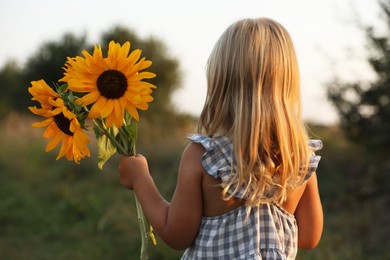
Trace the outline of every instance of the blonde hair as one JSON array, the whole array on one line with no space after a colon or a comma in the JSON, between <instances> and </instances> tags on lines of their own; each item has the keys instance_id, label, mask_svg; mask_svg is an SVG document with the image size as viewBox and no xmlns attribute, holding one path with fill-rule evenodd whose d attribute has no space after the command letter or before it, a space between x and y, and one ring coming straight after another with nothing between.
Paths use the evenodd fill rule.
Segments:
<instances>
[{"instance_id":1,"label":"blonde hair","mask_svg":"<svg viewBox=\"0 0 390 260\"><path fill-rule=\"evenodd\" d=\"M198 131L211 137L223 135L228 137L232 141L234 153L235 168L236 174L226 183L222 183L224 199L228 199L234 196L243 185L245 185L246 204L252 206L271 201L283 202L286 198L287 190L297 187L303 180L305 176L309 157L307 132L301 118L300 91L300 86L298 65L293 44L289 34L279 23L267 18L258 19L243 19L233 24L225 31L217 42L209 58L207 66L207 83L208 87L206 101L198 123ZM231 188L235 189L231 195L226 192Z\"/></svg>"}]
</instances>

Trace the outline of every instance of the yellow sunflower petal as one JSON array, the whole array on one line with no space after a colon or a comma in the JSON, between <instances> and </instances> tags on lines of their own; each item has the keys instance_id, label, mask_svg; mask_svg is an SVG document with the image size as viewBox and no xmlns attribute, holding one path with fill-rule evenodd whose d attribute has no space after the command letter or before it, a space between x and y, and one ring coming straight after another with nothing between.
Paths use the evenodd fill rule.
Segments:
<instances>
[{"instance_id":1,"label":"yellow sunflower petal","mask_svg":"<svg viewBox=\"0 0 390 260\"><path fill-rule=\"evenodd\" d=\"M130 49L130 42L128 41L126 42L122 45L122 46L119 51L119 57L118 61L120 61L125 60L128 56Z\"/></svg>"},{"instance_id":2,"label":"yellow sunflower petal","mask_svg":"<svg viewBox=\"0 0 390 260\"><path fill-rule=\"evenodd\" d=\"M56 107L52 110L51 111L52 116L53 115L57 115L61 113L62 113L62 108L60 107Z\"/></svg>"},{"instance_id":3,"label":"yellow sunflower petal","mask_svg":"<svg viewBox=\"0 0 390 260\"><path fill-rule=\"evenodd\" d=\"M49 117L51 116L50 109L49 111L46 109L41 109L34 106L35 107L28 107L29 110L33 113L40 116Z\"/></svg>"},{"instance_id":4,"label":"yellow sunflower petal","mask_svg":"<svg viewBox=\"0 0 390 260\"><path fill-rule=\"evenodd\" d=\"M93 56L93 61L102 68L103 68L103 70L109 69L109 68L103 57L101 47L100 45L96 46L95 45Z\"/></svg>"},{"instance_id":5,"label":"yellow sunflower petal","mask_svg":"<svg viewBox=\"0 0 390 260\"><path fill-rule=\"evenodd\" d=\"M74 139L72 150L73 155L73 159L75 163L79 164L81 159L87 156L89 157L90 155L90 153L88 149L85 145L81 145L75 140Z\"/></svg>"},{"instance_id":6,"label":"yellow sunflower petal","mask_svg":"<svg viewBox=\"0 0 390 260\"><path fill-rule=\"evenodd\" d=\"M112 116L113 116L113 122L116 127L119 128L123 125L124 112L124 108L121 105L120 101L115 101L114 104L114 108Z\"/></svg>"},{"instance_id":7,"label":"yellow sunflower petal","mask_svg":"<svg viewBox=\"0 0 390 260\"><path fill-rule=\"evenodd\" d=\"M133 97L132 101L134 105L139 104L142 102L142 98L139 94L135 94Z\"/></svg>"},{"instance_id":8,"label":"yellow sunflower petal","mask_svg":"<svg viewBox=\"0 0 390 260\"><path fill-rule=\"evenodd\" d=\"M60 151L56 159L57 160L64 156L72 147L72 140L71 136L64 136L60 150ZM68 157L67 158L69 161Z\"/></svg>"},{"instance_id":9,"label":"yellow sunflower petal","mask_svg":"<svg viewBox=\"0 0 390 260\"><path fill-rule=\"evenodd\" d=\"M53 135L51 140L50 140L46 146L46 147L45 151L48 152L54 149L59 143L62 139L64 134L61 132L59 131L57 132Z\"/></svg>"},{"instance_id":10,"label":"yellow sunflower petal","mask_svg":"<svg viewBox=\"0 0 390 260\"><path fill-rule=\"evenodd\" d=\"M49 138L59 131L61 131L57 126L55 122L54 123L54 119L53 121L44 132L43 135L44 138Z\"/></svg>"},{"instance_id":11,"label":"yellow sunflower petal","mask_svg":"<svg viewBox=\"0 0 390 260\"><path fill-rule=\"evenodd\" d=\"M43 80L39 80L37 81L32 81L31 83L32 87L28 88L28 90L33 96L36 95L42 95L54 97L58 97L59 95Z\"/></svg>"},{"instance_id":12,"label":"yellow sunflower petal","mask_svg":"<svg viewBox=\"0 0 390 260\"><path fill-rule=\"evenodd\" d=\"M90 104L95 102L99 97L101 95L100 92L96 91L93 91L80 98L80 101L77 101L84 106L86 106Z\"/></svg>"},{"instance_id":13,"label":"yellow sunflower petal","mask_svg":"<svg viewBox=\"0 0 390 260\"><path fill-rule=\"evenodd\" d=\"M73 150L69 155L69 159L67 155L67 158L70 162L73 158L73 160L76 164L80 164L80 161L83 157L77 149L78 148L74 147L71 149Z\"/></svg>"},{"instance_id":14,"label":"yellow sunflower petal","mask_svg":"<svg viewBox=\"0 0 390 260\"><path fill-rule=\"evenodd\" d=\"M126 108L130 115L137 121L139 121L139 115L136 108L129 102L129 104L128 102Z\"/></svg>"},{"instance_id":15,"label":"yellow sunflower petal","mask_svg":"<svg viewBox=\"0 0 390 260\"><path fill-rule=\"evenodd\" d=\"M147 68L151 66L152 64L153 63L149 60L145 60L141 65L140 63L140 69L138 70L142 70Z\"/></svg>"},{"instance_id":16,"label":"yellow sunflower petal","mask_svg":"<svg viewBox=\"0 0 390 260\"><path fill-rule=\"evenodd\" d=\"M132 66L130 66L126 69L125 74L128 78L133 77L135 75L137 75L140 70L141 64L144 62L145 58L143 58L135 64L132 64Z\"/></svg>"},{"instance_id":17,"label":"yellow sunflower petal","mask_svg":"<svg viewBox=\"0 0 390 260\"><path fill-rule=\"evenodd\" d=\"M142 96L142 101L145 102L149 103L153 101L153 97L149 95L146 95Z\"/></svg>"},{"instance_id":18,"label":"yellow sunflower petal","mask_svg":"<svg viewBox=\"0 0 390 260\"><path fill-rule=\"evenodd\" d=\"M123 98L122 96L119 100L119 101L121 104L121 108L123 112L123 114L126 108L127 100L125 96Z\"/></svg>"},{"instance_id":19,"label":"yellow sunflower petal","mask_svg":"<svg viewBox=\"0 0 390 260\"><path fill-rule=\"evenodd\" d=\"M71 79L68 81L69 87L69 89L73 91L83 93L81 92L86 92L97 91L97 89L95 83L83 82L82 80L76 79Z\"/></svg>"},{"instance_id":20,"label":"yellow sunflower petal","mask_svg":"<svg viewBox=\"0 0 390 260\"><path fill-rule=\"evenodd\" d=\"M76 144L80 144L80 148L81 146L82 145L86 145L90 141L88 136L81 128L77 128L79 129L75 130L74 137L74 141Z\"/></svg>"},{"instance_id":21,"label":"yellow sunflower petal","mask_svg":"<svg viewBox=\"0 0 390 260\"><path fill-rule=\"evenodd\" d=\"M112 116L108 116L107 118L106 116L106 122L105 123L108 128L110 128L113 124L113 120L112 122L113 117Z\"/></svg>"},{"instance_id":22,"label":"yellow sunflower petal","mask_svg":"<svg viewBox=\"0 0 390 260\"><path fill-rule=\"evenodd\" d=\"M63 107L62 112L65 117L70 120L76 119L77 118L76 114L75 114L67 109L68 108Z\"/></svg>"},{"instance_id":23,"label":"yellow sunflower petal","mask_svg":"<svg viewBox=\"0 0 390 260\"><path fill-rule=\"evenodd\" d=\"M126 91L125 96L125 97L128 101L132 102L136 94L134 92L130 91Z\"/></svg>"},{"instance_id":24,"label":"yellow sunflower petal","mask_svg":"<svg viewBox=\"0 0 390 260\"><path fill-rule=\"evenodd\" d=\"M137 61L133 59L131 55L131 53L129 57L130 46L130 42L126 42L122 47L119 52L118 60L118 64L117 69L121 71L122 71L126 68L133 65L133 64ZM137 60L139 57L140 56L136 57L136 55L133 55ZM136 52L135 54L137 54Z\"/></svg>"},{"instance_id":25,"label":"yellow sunflower petal","mask_svg":"<svg viewBox=\"0 0 390 260\"><path fill-rule=\"evenodd\" d=\"M105 106L107 102L107 99L105 97L101 96L97 99L97 100L92 106L89 112L88 117L93 119L98 118L102 110L104 110Z\"/></svg>"},{"instance_id":26,"label":"yellow sunflower petal","mask_svg":"<svg viewBox=\"0 0 390 260\"><path fill-rule=\"evenodd\" d=\"M87 134L80 128L78 128L75 132L73 139L73 147L75 148L75 152L79 154L82 157L87 155L88 156L90 155L88 147L86 146L89 142L89 138Z\"/></svg>"},{"instance_id":27,"label":"yellow sunflower petal","mask_svg":"<svg viewBox=\"0 0 390 260\"><path fill-rule=\"evenodd\" d=\"M137 104L136 107L137 108L141 110L147 110L149 106L147 103L139 103L141 104Z\"/></svg>"},{"instance_id":28,"label":"yellow sunflower petal","mask_svg":"<svg viewBox=\"0 0 390 260\"><path fill-rule=\"evenodd\" d=\"M106 60L107 60L110 65L110 69L114 69L115 70L117 69L118 59L118 51L120 47L120 45L115 43L113 42L115 41L111 41L109 44L108 51L108 56Z\"/></svg>"},{"instance_id":29,"label":"yellow sunflower petal","mask_svg":"<svg viewBox=\"0 0 390 260\"><path fill-rule=\"evenodd\" d=\"M75 133L75 131L76 131L79 126L80 128L79 121L78 123L77 119L72 119L74 120L71 120L69 128L70 132Z\"/></svg>"},{"instance_id":30,"label":"yellow sunflower petal","mask_svg":"<svg viewBox=\"0 0 390 260\"><path fill-rule=\"evenodd\" d=\"M110 67L112 69L118 70L119 67L123 68L123 64L126 63L130 49L130 42L126 42L121 46L117 43L115 44L112 40L109 44L108 56L107 60L109 61Z\"/></svg>"},{"instance_id":31,"label":"yellow sunflower petal","mask_svg":"<svg viewBox=\"0 0 390 260\"><path fill-rule=\"evenodd\" d=\"M53 118L49 118L45 120L40 122L36 122L32 124L32 127L37 128L39 128L50 125L52 122L53 124Z\"/></svg>"},{"instance_id":32,"label":"yellow sunflower petal","mask_svg":"<svg viewBox=\"0 0 390 260\"><path fill-rule=\"evenodd\" d=\"M40 80L38 81L32 81L31 84L32 85L28 90L32 96L32 100L37 101L40 103L41 107L39 108L35 106L27 108L31 111L31 112L37 115L45 117L50 117L53 115L51 114L52 106L51 102L59 97L59 95L52 89L48 86L44 80Z\"/></svg>"},{"instance_id":33,"label":"yellow sunflower petal","mask_svg":"<svg viewBox=\"0 0 390 260\"><path fill-rule=\"evenodd\" d=\"M79 159L78 161L77 155L74 151L73 143L70 147L70 149L66 151L65 156L66 157L68 161L70 161L74 160L78 165L79 163ZM75 161L74 159L75 157Z\"/></svg>"},{"instance_id":34,"label":"yellow sunflower petal","mask_svg":"<svg viewBox=\"0 0 390 260\"><path fill-rule=\"evenodd\" d=\"M114 108L114 100L112 99L107 99L106 105L101 108L100 113L103 118L105 118L110 114L111 114Z\"/></svg>"},{"instance_id":35,"label":"yellow sunflower petal","mask_svg":"<svg viewBox=\"0 0 390 260\"><path fill-rule=\"evenodd\" d=\"M132 80L133 81L139 81L143 79L148 79L153 78L157 75L155 73L149 72L140 72L134 76Z\"/></svg>"},{"instance_id":36,"label":"yellow sunflower petal","mask_svg":"<svg viewBox=\"0 0 390 260\"><path fill-rule=\"evenodd\" d=\"M140 57L142 53L142 51L138 49L132 51L128 58L127 58L125 62L123 62L119 67L118 65L118 70L122 71L127 75L131 75L132 72L134 74L136 70L133 70L130 74L130 71L128 74L128 70L131 70L134 66L134 65Z\"/></svg>"}]
</instances>

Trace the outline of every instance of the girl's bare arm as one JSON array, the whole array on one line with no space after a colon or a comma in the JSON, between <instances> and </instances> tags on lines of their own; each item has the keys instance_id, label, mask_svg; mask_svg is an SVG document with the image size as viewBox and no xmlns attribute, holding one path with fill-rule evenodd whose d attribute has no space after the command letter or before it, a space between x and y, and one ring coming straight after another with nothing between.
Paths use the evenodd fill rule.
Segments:
<instances>
[{"instance_id":1,"label":"girl's bare arm","mask_svg":"<svg viewBox=\"0 0 390 260\"><path fill-rule=\"evenodd\" d=\"M143 208L145 214L148 220L158 235L171 247L177 249L184 249L191 245L195 238L199 229L202 213L203 206L201 185L202 181L203 168L201 164L201 156L204 152L203 148L199 144L191 143L187 147L183 153L179 169L178 179L176 189L173 197L171 203L168 203L160 194L149 172L147 162L144 156L130 157L122 157L119 166L120 176L122 185L130 189L134 190Z\"/></svg>"},{"instance_id":2,"label":"girl's bare arm","mask_svg":"<svg viewBox=\"0 0 390 260\"><path fill-rule=\"evenodd\" d=\"M305 189L294 214L296 218L298 227L298 244L299 248L312 249L317 246L320 240L322 234L323 226L323 214L318 187L317 178L315 172L308 181Z\"/></svg>"}]
</instances>

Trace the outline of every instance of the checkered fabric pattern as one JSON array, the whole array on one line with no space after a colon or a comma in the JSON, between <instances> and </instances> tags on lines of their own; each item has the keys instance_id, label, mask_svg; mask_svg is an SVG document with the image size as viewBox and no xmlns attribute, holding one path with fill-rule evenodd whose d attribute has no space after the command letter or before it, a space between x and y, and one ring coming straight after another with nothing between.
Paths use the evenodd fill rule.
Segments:
<instances>
[{"instance_id":1,"label":"checkered fabric pattern","mask_svg":"<svg viewBox=\"0 0 390 260\"><path fill-rule=\"evenodd\" d=\"M245 205L238 208L223 215L215 217L203 217L201 223L200 230L193 245L185 251L181 260L198 259L218 260L223 259L229 260L236 259L295 259L297 252L297 239L298 233L295 217L284 211L277 203L268 203L251 209L248 218Z\"/></svg>"},{"instance_id":2,"label":"checkered fabric pattern","mask_svg":"<svg viewBox=\"0 0 390 260\"><path fill-rule=\"evenodd\" d=\"M198 235L193 245L185 251L182 257L183 260L192 259L295 259L297 251L297 225L294 216L288 213L276 203L267 203L250 209L249 214L245 205L239 207L223 215L214 217L203 217ZM222 182L227 181L234 172L233 147L228 138L224 137L217 137L211 138L195 134L188 137L191 140L204 146L206 151L201 160L204 168L208 173L215 178L221 178ZM311 172L316 170L320 157L315 155L314 152L322 148L322 144L320 140L310 140L309 144L309 148L313 151L313 155L310 159L309 167ZM242 187L241 189L235 196L239 198L243 198L243 191L246 187Z\"/></svg>"}]
</instances>

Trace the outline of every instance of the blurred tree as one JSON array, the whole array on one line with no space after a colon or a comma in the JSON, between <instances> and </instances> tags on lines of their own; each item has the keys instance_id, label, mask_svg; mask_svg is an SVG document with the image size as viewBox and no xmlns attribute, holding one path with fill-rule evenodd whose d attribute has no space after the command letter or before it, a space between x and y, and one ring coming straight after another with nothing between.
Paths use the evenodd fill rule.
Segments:
<instances>
[{"instance_id":1,"label":"blurred tree","mask_svg":"<svg viewBox=\"0 0 390 260\"><path fill-rule=\"evenodd\" d=\"M63 77L63 67L68 57L73 57L80 54L80 53L86 46L86 35L78 37L71 33L65 33L59 41L51 41L44 44L39 48L37 52L30 57L28 59L25 66L24 77L24 85L20 88L20 96L27 94L28 101L31 97L30 94L26 91L29 86L31 81L35 80L44 79L49 86L54 86L54 83L57 83L59 79ZM17 108L25 109L27 101L20 98L17 104Z\"/></svg>"},{"instance_id":2,"label":"blurred tree","mask_svg":"<svg viewBox=\"0 0 390 260\"><path fill-rule=\"evenodd\" d=\"M5 65L0 71L0 116L2 117L9 112L13 106L12 102L17 102L19 93L17 91L17 87L22 85L22 78L23 74L22 69L17 63L16 61L8 61Z\"/></svg>"},{"instance_id":3,"label":"blurred tree","mask_svg":"<svg viewBox=\"0 0 390 260\"><path fill-rule=\"evenodd\" d=\"M67 57L81 56L82 49L86 49L91 53L93 49L91 45L86 43L86 36L78 37L70 33L66 33L59 41L51 41L44 44L29 58L23 68L18 67L16 62L10 62L0 70L0 112L12 110L27 111L28 104L32 104L30 95L27 90L31 81L36 80L43 79L51 86L61 78L63 74L63 68ZM151 37L143 40L132 31L122 26L117 26L102 34L101 44L103 51L103 55L106 56L108 43L112 40L122 44L126 41L131 41L131 50L140 49L143 51L142 56L153 62L153 64L149 71L156 73L158 77L148 80L158 87L153 94L155 99L150 105L152 111L156 111L156 113L145 113L144 117L155 120L177 120L181 118L186 122L188 115L180 116L174 108L171 99L172 94L180 86L180 80L179 63L177 59L170 56L167 47L158 39Z\"/></svg>"},{"instance_id":4,"label":"blurred tree","mask_svg":"<svg viewBox=\"0 0 390 260\"><path fill-rule=\"evenodd\" d=\"M48 42L42 45L35 54L28 58L27 62L25 66L25 75L26 79L30 80L35 80L44 79L50 86L52 82L53 83L58 82L59 79L63 77L63 67L68 57L73 57L80 54L82 50L86 47L86 41L85 36L78 37L70 33L66 33L58 42L54 41Z\"/></svg>"},{"instance_id":5,"label":"blurred tree","mask_svg":"<svg viewBox=\"0 0 390 260\"><path fill-rule=\"evenodd\" d=\"M347 137L354 141L358 142L369 149L373 149L389 155L390 151L390 54L390 0L378 2L385 15L384 20L388 30L384 35L376 35L372 26L363 26L371 53L368 58L369 63L376 75L376 79L374 82L364 83L358 81L353 83L340 83L337 80L329 86L327 91L328 97L336 108L340 117L341 125Z\"/></svg>"},{"instance_id":6,"label":"blurred tree","mask_svg":"<svg viewBox=\"0 0 390 260\"><path fill-rule=\"evenodd\" d=\"M27 90L31 81L43 79L47 82L49 86L53 86L52 83L57 82L63 75L63 67L68 56L77 56L85 46L85 36L77 37L71 33L67 33L59 41L52 41L45 43L39 48L37 52L27 59L26 65L22 68L18 67L15 62L9 62L0 71L0 96L2 111L6 112L10 110L15 110L25 112L27 111L27 106L33 103L30 101L31 97Z\"/></svg>"},{"instance_id":7,"label":"blurred tree","mask_svg":"<svg viewBox=\"0 0 390 260\"><path fill-rule=\"evenodd\" d=\"M390 205L390 163L388 159L390 152L390 18L390 0L380 0L378 5L384 14L383 19L387 30L381 35L377 34L372 26L362 26L367 40L370 53L367 60L377 78L371 82L340 83L337 80L328 87L328 97L339 113L341 126L345 136L349 138L355 147L350 151L332 161L332 165L342 165L339 175L345 179L346 186L342 188L346 193L346 200L341 209L349 207L349 211L360 218L367 218L361 223L356 223L349 228L354 231L348 237L360 239L362 253L369 257L375 254L382 254L381 259L389 259L389 252L382 248L388 248L390 244L389 234L390 230L388 223L390 212L388 205ZM343 163L339 160L349 157L353 151L357 153L354 159ZM375 225L367 225L364 223L375 223ZM380 246L376 241L381 241Z\"/></svg>"}]
</instances>

